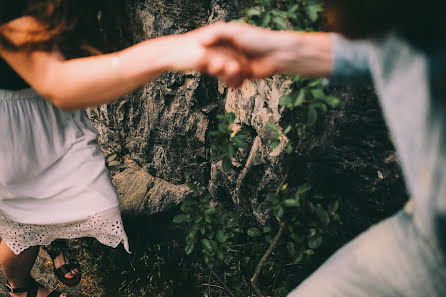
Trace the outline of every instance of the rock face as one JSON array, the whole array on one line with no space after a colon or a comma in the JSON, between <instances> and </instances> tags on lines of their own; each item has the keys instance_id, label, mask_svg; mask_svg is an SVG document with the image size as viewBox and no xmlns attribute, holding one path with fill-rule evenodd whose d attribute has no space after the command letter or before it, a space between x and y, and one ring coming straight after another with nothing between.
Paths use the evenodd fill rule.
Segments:
<instances>
[{"instance_id":1,"label":"rock face","mask_svg":"<svg viewBox=\"0 0 446 297\"><path fill-rule=\"evenodd\" d=\"M217 196L233 197L234 202L243 212L260 214L256 197L273 184L275 179L280 178L280 169L275 166L280 158L279 152L270 152L267 146L270 136L264 125L270 122L277 122L281 119L278 105L279 95L287 90L288 83L278 78L247 84L239 91L228 91L213 78L195 73L183 74L168 73L136 92L109 105L91 109L87 111L100 133L100 144L109 160L109 167L115 184L121 197L124 214L140 215L156 213L168 209L172 204L176 204L189 194L184 185L188 181L196 181L206 186ZM162 35L179 33L218 20L228 20L240 11L242 3L227 1L145 1L135 9L135 14L139 19L144 31L138 38L149 38ZM222 174L220 162L209 162L210 150L209 131L216 128L216 114L233 111L238 115L237 125L248 130L251 135L250 148L239 154L239 167L229 174ZM255 179L256 183L244 187L246 178Z\"/></svg>"},{"instance_id":2,"label":"rock face","mask_svg":"<svg viewBox=\"0 0 446 297\"><path fill-rule=\"evenodd\" d=\"M138 91L109 105L90 109L88 113L100 133L99 142L108 158L111 175L121 197L123 214L142 216L166 211L190 194L185 186L185 182L196 181L207 187L218 200L231 200L241 213L254 216L262 223L268 216L262 203L264 195L275 187L283 174L283 145L272 151L267 147L272 136L266 127L266 123L278 123L281 118L281 110L278 104L280 96L289 89L289 83L277 77L261 81L246 83L241 90L227 90L213 78L195 73L185 74L167 73ZM352 93L338 92L344 99L347 107L344 111L331 112L314 136L306 141L301 149L300 160L295 161L302 167L302 181L309 179L317 183L322 175L329 180L321 181L321 190L335 196L337 185L332 185L331 191L325 191L330 179L342 180L349 163L355 166L370 166L360 158L348 160L345 150L364 150L364 155L373 156L368 158L369 162L378 161L381 153L392 170L390 177L399 176L399 170L373 94L364 91L355 93L365 98L362 103L352 100ZM169 1L141 1L134 11L135 16L142 25L142 30L134 39L142 39L183 32L217 20L228 20L234 17L247 2L241 1L206 1L173 0ZM216 129L216 114L232 111L238 116L234 129L242 128L250 133L249 147L237 154L237 167L229 173L224 174L218 161L210 162L210 142L208 131ZM341 149L338 145L345 136L342 126L354 127L359 130L368 123L363 120L372 117L381 130L372 136L363 135L370 138L365 148L352 142ZM378 182L376 171L386 172L385 168L372 172L371 183ZM351 172L351 183L364 177ZM404 192L400 179L392 179L396 186ZM374 106L372 115L365 106ZM326 172L331 172L334 176L327 176ZM340 189L338 195L346 195Z\"/></svg>"}]
</instances>

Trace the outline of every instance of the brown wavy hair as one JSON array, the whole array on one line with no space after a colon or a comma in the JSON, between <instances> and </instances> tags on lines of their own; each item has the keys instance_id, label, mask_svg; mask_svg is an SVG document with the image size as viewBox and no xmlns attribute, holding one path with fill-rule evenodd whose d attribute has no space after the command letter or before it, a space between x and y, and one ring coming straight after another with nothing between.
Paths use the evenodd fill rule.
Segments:
<instances>
[{"instance_id":1,"label":"brown wavy hair","mask_svg":"<svg viewBox=\"0 0 446 297\"><path fill-rule=\"evenodd\" d=\"M109 52L122 48L132 42L129 38L134 35L130 34L131 23L129 15L130 0L43 0L39 1L27 0L18 1L14 0L12 9L20 9L20 16L32 16L39 22L39 28L27 31L25 41L17 45L7 38L4 31L8 29L4 25L0 26L0 46L12 50L24 49L29 50L50 50L57 46L67 58L72 58Z\"/></svg>"},{"instance_id":2,"label":"brown wavy hair","mask_svg":"<svg viewBox=\"0 0 446 297\"><path fill-rule=\"evenodd\" d=\"M445 38L443 38L446 28L444 17L446 9L446 0L332 0L327 0L329 9L328 12L328 21L334 31L340 32L353 39L375 37L380 37L389 32L397 32L418 48L427 51L433 51L440 47L444 46Z\"/></svg>"}]
</instances>

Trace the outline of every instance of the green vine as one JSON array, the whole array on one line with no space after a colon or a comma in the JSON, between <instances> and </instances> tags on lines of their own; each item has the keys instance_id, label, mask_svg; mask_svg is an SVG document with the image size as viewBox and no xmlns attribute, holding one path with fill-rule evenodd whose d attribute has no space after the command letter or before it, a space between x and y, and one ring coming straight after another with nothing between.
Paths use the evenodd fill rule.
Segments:
<instances>
[{"instance_id":1,"label":"green vine","mask_svg":"<svg viewBox=\"0 0 446 297\"><path fill-rule=\"evenodd\" d=\"M290 278L285 276L287 267L310 261L324 241L325 236L341 221L337 212L339 205L338 201L328 201L314 190L308 181L295 179L293 173L293 160L298 157L300 145L310 134L321 118L331 109L342 108L344 104L337 98L327 94L323 79L298 76L287 76L292 81L291 92L281 97L279 103L282 109L283 119L280 123L270 123L266 125L274 137L270 144L270 149L276 149L283 141L289 164L278 187L272 192L265 195L270 207L270 213L276 218L263 227L253 219L240 221L235 213L212 198L205 188L190 184L190 188L196 193L195 197L184 200L181 207L182 213L174 218L174 222L185 226L187 231L185 254L199 256L213 273L223 275L219 278L230 285L226 289L233 296L232 290L246 290L241 295L247 296L253 292L259 297L266 296L265 292L269 292L276 297L285 296L296 284L290 282ZM256 6L243 11L245 21L258 26L279 30L316 31L321 23L321 14L324 10L323 2L318 0L256 0ZM212 140L211 155L212 160L221 160L224 172L232 171L232 160L237 150L246 147L247 134L241 131L235 133L230 129L236 118L233 113L217 116L219 121L218 130L210 132L209 136ZM258 281L262 278L268 280L268 284L260 286Z\"/></svg>"}]
</instances>

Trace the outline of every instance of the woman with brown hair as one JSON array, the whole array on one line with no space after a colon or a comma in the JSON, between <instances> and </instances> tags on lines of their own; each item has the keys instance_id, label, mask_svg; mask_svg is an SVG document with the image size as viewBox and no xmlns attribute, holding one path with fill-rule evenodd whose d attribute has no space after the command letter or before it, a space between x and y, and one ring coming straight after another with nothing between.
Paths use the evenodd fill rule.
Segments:
<instances>
[{"instance_id":1,"label":"woman with brown hair","mask_svg":"<svg viewBox=\"0 0 446 297\"><path fill-rule=\"evenodd\" d=\"M166 71L204 70L224 77L228 85L237 81L231 78L240 71L243 57L229 48L217 47L205 48L200 41L207 29L196 30L185 34L164 37L142 42L128 48L107 53L116 46L115 39L124 36L121 17L127 6L126 1L78 0L44 0L40 1L14 0L0 0L0 228L0 262L8 282L7 286L11 296L41 297L66 295L42 287L31 278L30 272L39 251L39 246L47 245L59 238L95 237L102 243L114 247L122 243L128 252L128 241L121 222L118 197L110 181L104 162L104 158L97 143L97 132L82 109L110 102L149 82ZM76 266L63 270L62 278L67 282L80 276ZM52 254L56 268L64 265L64 257L58 253Z\"/></svg>"},{"instance_id":2,"label":"woman with brown hair","mask_svg":"<svg viewBox=\"0 0 446 297\"><path fill-rule=\"evenodd\" d=\"M288 296L295 297L438 297L446 295L446 69L446 46L444 14L446 7L445 0L427 0L423 1L407 0L331 0L328 17L335 30L354 40L349 40L339 34L327 33L311 33L277 32L239 24L215 24L206 45L229 44L247 56L252 78L260 78L276 73L294 73L303 75L328 76L334 81L354 82L370 82L375 85L391 135L395 144L409 191L413 198L405 208L390 218L372 227L341 249Z\"/></svg>"}]
</instances>

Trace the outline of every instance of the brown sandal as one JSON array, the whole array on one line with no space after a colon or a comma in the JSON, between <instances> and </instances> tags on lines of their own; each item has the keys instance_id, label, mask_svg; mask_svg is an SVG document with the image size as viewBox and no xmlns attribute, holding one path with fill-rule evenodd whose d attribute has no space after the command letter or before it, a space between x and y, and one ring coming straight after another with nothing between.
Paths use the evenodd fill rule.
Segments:
<instances>
[{"instance_id":1,"label":"brown sandal","mask_svg":"<svg viewBox=\"0 0 446 297\"><path fill-rule=\"evenodd\" d=\"M64 256L64 260L66 261L68 257L65 257L66 253L69 249L65 242L61 241L57 241L59 242L54 242L47 246L42 247L48 254L53 261L54 273L58 280L64 284L68 286L75 286L80 283L81 278L80 267L78 263L74 262L69 263L61 265L60 267L56 269L54 264L54 260L62 253ZM78 269L79 273L75 274L73 278L68 278L64 276L69 273L74 269Z\"/></svg>"},{"instance_id":2,"label":"brown sandal","mask_svg":"<svg viewBox=\"0 0 446 297\"><path fill-rule=\"evenodd\" d=\"M9 283L9 281L5 286L8 292L14 294L22 294L27 293L27 297L37 297L38 292L39 288L44 288L41 284L34 280L33 281L30 287L26 288L12 288L12 287ZM55 290L50 292L47 296L48 297L60 297L61 294L63 294L62 292Z\"/></svg>"}]
</instances>

